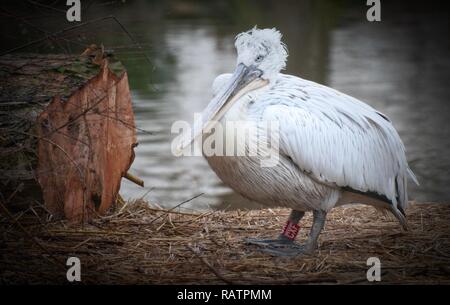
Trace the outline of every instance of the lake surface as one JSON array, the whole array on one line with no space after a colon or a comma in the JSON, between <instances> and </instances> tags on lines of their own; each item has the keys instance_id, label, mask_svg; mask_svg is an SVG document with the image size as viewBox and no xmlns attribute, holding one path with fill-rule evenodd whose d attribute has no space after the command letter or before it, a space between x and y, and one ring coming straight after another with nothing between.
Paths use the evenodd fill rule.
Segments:
<instances>
[{"instance_id":1,"label":"lake surface","mask_svg":"<svg viewBox=\"0 0 450 305\"><path fill-rule=\"evenodd\" d=\"M151 189L146 198L163 206L172 206L199 193L205 194L185 206L190 208L225 207L255 207L223 185L203 159L199 157L176 158L170 154L170 143L174 136L170 134L171 124L176 120L192 121L192 114L202 110L211 97L210 85L217 74L233 71L235 64L234 35L256 24L263 26L275 26L283 32L289 51L287 73L293 74L325 84L361 99L390 117L404 142L407 150L407 157L421 184L420 188L410 183L410 198L422 201L445 201L449 199L450 142L449 115L449 40L445 33L449 27L447 21L431 13L404 12L401 7L394 7L381 23L370 23L364 20L365 8L360 6L338 8L326 2L320 7L306 3L290 9L286 7L271 10L271 16L241 16L231 25L224 21L197 19L166 19L155 28L149 24L147 34L155 66L153 72L149 68L142 73L155 74L142 79L134 76L135 69L147 67L140 57L135 57L136 66L132 64L127 65L129 72L138 127L154 132L153 136L140 132L136 158L131 172L144 179L146 184L145 190L125 181L122 186L122 192L128 199L142 196Z\"/></svg>"},{"instance_id":2,"label":"lake surface","mask_svg":"<svg viewBox=\"0 0 450 305\"><path fill-rule=\"evenodd\" d=\"M152 133L139 132L135 161L130 172L142 178L146 185L144 189L124 180L121 192L125 198L138 198L145 195L146 200L168 208L200 193L204 195L186 204L184 208L201 209L211 207L219 208L258 207L237 196L219 180L202 157L175 158L170 151L171 140L175 137L170 132L171 124L177 120L192 121L192 113L201 111L211 98L211 83L218 74L233 71L235 64L234 35L256 25L260 27L277 27L283 34L290 53L286 72L327 85L361 99L390 117L404 142L410 164L421 183L420 188L410 183L410 198L422 201L448 201L450 180L450 103L449 84L450 74L448 20L445 10L425 8L411 4L405 6L396 1L383 2L382 23L369 23L365 18L367 8L362 1L285 1L281 4L274 1L219 1L202 6L196 1L170 1L163 3L148 0L90 7L82 16L91 19L112 14L116 16L142 45L152 64L147 62L138 48L133 47L128 37L113 22L102 22L72 36L83 42L102 41L107 49L112 47L127 67L132 91L137 126Z\"/></svg>"}]
</instances>

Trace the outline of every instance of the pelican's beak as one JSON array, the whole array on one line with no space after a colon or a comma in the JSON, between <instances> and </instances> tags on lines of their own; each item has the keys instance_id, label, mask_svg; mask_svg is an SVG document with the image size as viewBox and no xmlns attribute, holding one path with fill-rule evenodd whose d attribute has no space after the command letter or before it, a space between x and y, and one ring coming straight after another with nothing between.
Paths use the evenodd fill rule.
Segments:
<instances>
[{"instance_id":1,"label":"pelican's beak","mask_svg":"<svg viewBox=\"0 0 450 305\"><path fill-rule=\"evenodd\" d=\"M267 84L269 81L261 79L262 71L253 66L247 66L241 63L237 67L230 80L211 101L207 106L202 113L202 119L195 122L193 132L185 137L182 137L182 140L177 147L177 151L181 152L206 131L210 131L212 126L213 125L222 118L222 117L234 103L237 100L243 95L248 92L259 88Z\"/></svg>"}]
</instances>

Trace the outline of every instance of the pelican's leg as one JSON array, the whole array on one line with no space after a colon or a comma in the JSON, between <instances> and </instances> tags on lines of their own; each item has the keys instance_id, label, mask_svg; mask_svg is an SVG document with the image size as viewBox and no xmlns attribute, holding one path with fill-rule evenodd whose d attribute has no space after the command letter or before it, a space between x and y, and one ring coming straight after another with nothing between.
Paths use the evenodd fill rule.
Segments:
<instances>
[{"instance_id":1,"label":"pelican's leg","mask_svg":"<svg viewBox=\"0 0 450 305\"><path fill-rule=\"evenodd\" d=\"M318 242L318 238L324 226L326 217L326 212L318 210L320 211L313 211L313 222L308 239L304 245L300 245L295 243L293 239L285 238L289 240L289 242L281 243L274 243L262 249L265 252L271 254L275 256L295 256L305 254L312 254L317 247Z\"/></svg>"},{"instance_id":2,"label":"pelican's leg","mask_svg":"<svg viewBox=\"0 0 450 305\"><path fill-rule=\"evenodd\" d=\"M284 247L290 244L294 244L295 237L297 232L289 237L286 233L286 229L290 226L297 227L298 231L298 224L300 220L301 220L305 213L302 211L292 210L289 217L288 221L284 230L277 239L264 239L262 240L253 238L249 238L244 241L248 244L252 244L266 248L275 248Z\"/></svg>"},{"instance_id":3,"label":"pelican's leg","mask_svg":"<svg viewBox=\"0 0 450 305\"><path fill-rule=\"evenodd\" d=\"M318 244L318 238L320 234L323 229L325 222L327 213L323 211L319 210L317 211L313 211L313 222L308 239L305 244L305 252L311 253L317 248Z\"/></svg>"}]
</instances>

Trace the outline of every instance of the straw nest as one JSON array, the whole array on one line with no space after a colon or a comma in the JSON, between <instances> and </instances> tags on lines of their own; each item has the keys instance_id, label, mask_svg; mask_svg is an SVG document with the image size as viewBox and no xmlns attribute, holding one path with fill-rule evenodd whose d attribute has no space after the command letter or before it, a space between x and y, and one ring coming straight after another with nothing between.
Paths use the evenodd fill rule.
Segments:
<instances>
[{"instance_id":1,"label":"straw nest","mask_svg":"<svg viewBox=\"0 0 450 305\"><path fill-rule=\"evenodd\" d=\"M326 226L320 238L320 249L315 255L290 258L273 257L257 251L255 247L243 244L243 239L247 237L275 237L284 223L289 211L285 209L242 211L210 211L195 214L153 208L144 202L129 202L110 215L97 219L84 227L72 226L65 222L43 218L37 207L31 207L28 211L6 217L5 213L1 213L0 264L0 283L66 283L67 257L75 256L81 259L81 283L146 284L293 284L320 283L366 283L367 261L368 257L378 257L381 262L381 283L450 283L450 206L445 204L414 204L408 211L410 230L405 232L395 220L385 217L370 207L360 206L335 208L329 215ZM311 215L301 222L302 230L297 239L304 240L311 224Z\"/></svg>"}]
</instances>

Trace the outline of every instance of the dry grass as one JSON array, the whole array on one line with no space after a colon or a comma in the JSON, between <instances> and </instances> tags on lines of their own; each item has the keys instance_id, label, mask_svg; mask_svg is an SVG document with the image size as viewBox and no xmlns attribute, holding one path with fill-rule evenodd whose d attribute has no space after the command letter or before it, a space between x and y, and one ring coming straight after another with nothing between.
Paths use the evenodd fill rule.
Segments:
<instances>
[{"instance_id":1,"label":"dry grass","mask_svg":"<svg viewBox=\"0 0 450 305\"><path fill-rule=\"evenodd\" d=\"M82 283L147 284L279 284L320 283L366 283L367 258L373 256L379 257L382 264L382 283L450 283L450 206L446 204L415 204L408 212L410 231L404 232L395 220L386 218L370 207L358 206L337 208L329 215L325 229L320 238L320 250L313 256L290 258L276 258L257 251L254 247L245 245L242 240L247 237L275 237L280 230L289 212L285 209L252 211L211 211L200 214L191 214L149 208L145 203L129 203L115 214L99 219L83 227L73 227L64 222L49 222L29 212L15 215L16 224L6 219L3 214L1 219L0 258L0 283L66 283L66 258L75 255L82 260ZM302 222L302 228L299 240L304 239L311 224L311 218L309 214ZM29 235L25 234L18 224L22 225Z\"/></svg>"}]
</instances>

